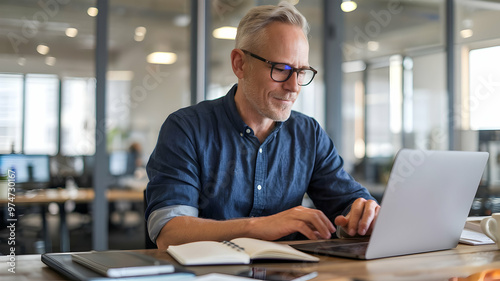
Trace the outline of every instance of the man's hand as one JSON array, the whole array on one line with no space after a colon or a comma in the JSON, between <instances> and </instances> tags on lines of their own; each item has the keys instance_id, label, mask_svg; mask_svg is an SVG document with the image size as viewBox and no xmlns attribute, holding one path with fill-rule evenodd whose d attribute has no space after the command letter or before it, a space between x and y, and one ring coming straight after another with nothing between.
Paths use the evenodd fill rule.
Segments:
<instances>
[{"instance_id":1,"label":"man's hand","mask_svg":"<svg viewBox=\"0 0 500 281\"><path fill-rule=\"evenodd\" d=\"M342 227L345 232L350 236L361 235L370 235L373 229L374 223L378 214L380 207L374 200L367 200L363 198L359 198L354 201L351 207L350 212L345 216L337 216L335 219L335 225Z\"/></svg>"},{"instance_id":2,"label":"man's hand","mask_svg":"<svg viewBox=\"0 0 500 281\"><path fill-rule=\"evenodd\" d=\"M275 240L296 232L300 232L310 239L329 239L335 230L334 226L324 213L318 210L298 206L270 216L235 219L220 221L188 216L179 216L172 219L164 225L158 236L156 243L159 249L165 249L170 245L177 245L190 242L206 240L220 241L229 240L240 237L245 237L256 238L264 240Z\"/></svg>"},{"instance_id":3,"label":"man's hand","mask_svg":"<svg viewBox=\"0 0 500 281\"><path fill-rule=\"evenodd\" d=\"M255 231L251 236L266 240L275 240L287 235L297 232L300 232L308 238L313 240L320 239L329 239L335 230L334 226L324 213L318 210L307 208L302 206L298 206L271 216L264 217L252 218L251 223Z\"/></svg>"}]
</instances>

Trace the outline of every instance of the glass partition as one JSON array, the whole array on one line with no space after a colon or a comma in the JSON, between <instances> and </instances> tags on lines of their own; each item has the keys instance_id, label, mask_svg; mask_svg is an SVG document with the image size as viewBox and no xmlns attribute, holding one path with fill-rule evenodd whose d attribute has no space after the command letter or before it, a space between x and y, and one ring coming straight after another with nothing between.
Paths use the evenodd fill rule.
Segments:
<instances>
[{"instance_id":1,"label":"glass partition","mask_svg":"<svg viewBox=\"0 0 500 281\"><path fill-rule=\"evenodd\" d=\"M374 69L368 68L367 73L367 80L366 85L367 89L366 98L366 125L367 129L366 138L367 142L366 147L366 156L370 158L377 157L390 157L394 155L395 149L398 149L393 144L393 134L390 127L391 122L390 115L390 100L389 67L383 67Z\"/></svg>"},{"instance_id":2,"label":"glass partition","mask_svg":"<svg viewBox=\"0 0 500 281\"><path fill-rule=\"evenodd\" d=\"M107 110L106 117L108 137L107 142L108 152L121 151L126 151L133 145L140 146L142 160L144 164L154 148L161 125L169 114L178 109L189 105L190 101L190 33L191 29L190 2L182 0L134 2L115 0L111 0L109 11L109 33L108 50L109 54L107 84Z\"/></svg>"},{"instance_id":3,"label":"glass partition","mask_svg":"<svg viewBox=\"0 0 500 281\"><path fill-rule=\"evenodd\" d=\"M448 139L447 130L449 114L448 111L448 99L446 87L445 53L441 52L432 54L417 56L413 57L413 87L412 114L411 118L412 124L412 130L407 132L407 137L412 139L410 148L429 149L444 150L448 149ZM432 69L428 66L432 64Z\"/></svg>"},{"instance_id":4,"label":"glass partition","mask_svg":"<svg viewBox=\"0 0 500 281\"><path fill-rule=\"evenodd\" d=\"M345 23L345 40L343 48L344 61L343 96L342 108L343 112L343 130L345 143L342 153L346 158L346 162L354 164L370 182L383 182L387 180L387 174L393 158L399 149L406 147L432 148L439 149L446 148L447 140L447 101L445 67L445 61L442 51L445 46L445 1L379 1L359 0L354 11L344 13Z\"/></svg>"},{"instance_id":5,"label":"glass partition","mask_svg":"<svg viewBox=\"0 0 500 281\"><path fill-rule=\"evenodd\" d=\"M500 58L500 29L496 28L500 23L500 2L491 0L479 1L465 0L456 2L456 16L455 35L457 43L457 61L460 66L459 75L455 96L457 112L455 117L456 127L456 148L463 150L479 150L489 152L489 158L472 211L477 215L488 215L499 210L498 198L500 187L500 126L498 110L500 106L500 72L496 63Z\"/></svg>"},{"instance_id":6,"label":"glass partition","mask_svg":"<svg viewBox=\"0 0 500 281\"><path fill-rule=\"evenodd\" d=\"M1 100L0 107L0 153L10 153L12 152L17 153L21 151L23 113L22 109L23 99L23 82L24 78L23 75L17 74L0 74L0 100Z\"/></svg>"},{"instance_id":7,"label":"glass partition","mask_svg":"<svg viewBox=\"0 0 500 281\"><path fill-rule=\"evenodd\" d=\"M59 95L59 81L56 75L27 75L26 80L25 120L24 135L24 152L28 154L49 154L53 155L57 153L57 138Z\"/></svg>"},{"instance_id":8,"label":"glass partition","mask_svg":"<svg viewBox=\"0 0 500 281\"><path fill-rule=\"evenodd\" d=\"M69 156L82 155L93 155L95 152L95 78L79 78L69 77L63 79L62 83L61 112L61 154Z\"/></svg>"},{"instance_id":9,"label":"glass partition","mask_svg":"<svg viewBox=\"0 0 500 281\"><path fill-rule=\"evenodd\" d=\"M2 103L9 110L1 112L8 115L1 125L6 130L0 130L0 152L7 153L11 152L33 154L58 154L60 147L59 140L65 148L76 147L74 135L85 126L87 131L92 130L92 122L74 124L70 126L64 122L64 128L59 129L59 112L73 112L73 118L77 112L92 113L95 105L77 102L79 93L66 91L65 101L75 98L74 102L59 104L61 99L61 81L67 78L93 77L95 71L94 62L94 15L88 13L88 9L94 5L95 1L81 0L70 1L50 1L46 2L6 1L0 2L0 38L2 38L0 46L0 72L3 72L1 87ZM93 152L86 150L81 154L90 154ZM71 108L64 108L67 104ZM59 131L63 132L59 138ZM94 132L90 138L94 138ZM68 151L63 149L62 153Z\"/></svg>"}]
</instances>

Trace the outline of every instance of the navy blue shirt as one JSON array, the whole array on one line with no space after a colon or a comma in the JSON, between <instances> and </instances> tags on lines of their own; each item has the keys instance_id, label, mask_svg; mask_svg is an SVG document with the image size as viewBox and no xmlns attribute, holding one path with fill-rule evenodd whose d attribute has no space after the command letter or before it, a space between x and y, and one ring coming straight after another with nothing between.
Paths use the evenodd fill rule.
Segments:
<instances>
[{"instance_id":1,"label":"navy blue shirt","mask_svg":"<svg viewBox=\"0 0 500 281\"><path fill-rule=\"evenodd\" d=\"M343 168L343 162L332 141L316 120L293 110L289 119L284 122L276 122L275 128L263 143L259 142L252 129L244 123L237 110L234 99L237 84L224 97L178 110L170 115L161 127L157 144L146 167L149 178L146 194L147 203L146 220L157 210L169 210L177 208L177 212L170 213L170 218L179 215L190 215L219 220L256 216L268 216L301 205L305 192L309 195L316 207L324 212L332 222L336 216L346 211L354 200L360 197L373 199L367 190L352 178ZM150 227L150 236L154 240L159 231L168 220L156 219L154 223L161 221L162 225ZM189 210L183 214L182 208Z\"/></svg>"}]
</instances>

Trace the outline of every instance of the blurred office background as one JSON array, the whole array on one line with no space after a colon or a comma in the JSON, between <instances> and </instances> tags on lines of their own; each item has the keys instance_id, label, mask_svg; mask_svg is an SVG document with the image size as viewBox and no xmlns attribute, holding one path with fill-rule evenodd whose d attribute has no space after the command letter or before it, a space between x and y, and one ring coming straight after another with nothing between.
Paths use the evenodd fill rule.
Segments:
<instances>
[{"instance_id":1,"label":"blurred office background","mask_svg":"<svg viewBox=\"0 0 500 281\"><path fill-rule=\"evenodd\" d=\"M233 47L235 28L243 15L253 6L279 3L271 0L103 0L0 0L0 163L4 186L6 170L17 164L16 192L44 189L60 190L94 188L99 198L108 189L143 191L148 182L143 169L156 143L159 128L167 116L175 110L206 99L213 99L224 95L236 81L230 67L229 54ZM476 215L486 215L500 210L497 189L500 185L500 30L500 1L494 0L333 0L289 0L310 20L310 62L319 72L312 84L303 88L294 109L316 118L333 138L345 161L346 169L380 198L395 154L402 148L490 151L490 159L471 212ZM64 250L59 246L60 212L65 212L70 250L144 248L143 198L117 198L106 205L70 200L64 203L28 204L15 207L19 225L16 234L18 254ZM7 205L2 203L1 254L7 254ZM42 236L45 230L50 234L50 249Z\"/></svg>"}]
</instances>

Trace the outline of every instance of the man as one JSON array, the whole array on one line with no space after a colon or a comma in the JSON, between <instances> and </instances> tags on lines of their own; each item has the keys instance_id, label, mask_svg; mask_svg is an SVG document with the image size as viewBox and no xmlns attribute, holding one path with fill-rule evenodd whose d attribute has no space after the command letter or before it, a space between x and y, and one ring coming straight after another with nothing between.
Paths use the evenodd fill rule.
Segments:
<instances>
[{"instance_id":1,"label":"man","mask_svg":"<svg viewBox=\"0 0 500 281\"><path fill-rule=\"evenodd\" d=\"M170 115L161 128L157 145L150 158L147 168L150 181L146 192L148 206L146 212L149 235L161 250L171 245L203 240L229 240L236 237L250 237L267 240L290 238L292 234L300 233L310 239L329 239L336 230L332 222L341 227L347 235L365 235L371 232L379 207L367 191L342 169L343 162L331 140L315 120L291 109L303 85L309 84L316 72L308 63L307 21L291 4L282 3L277 6L258 6L249 11L239 24L236 40L236 47L231 53L232 68L239 82L222 98L182 109ZM318 209L302 208L301 202L306 191Z\"/></svg>"}]
</instances>

